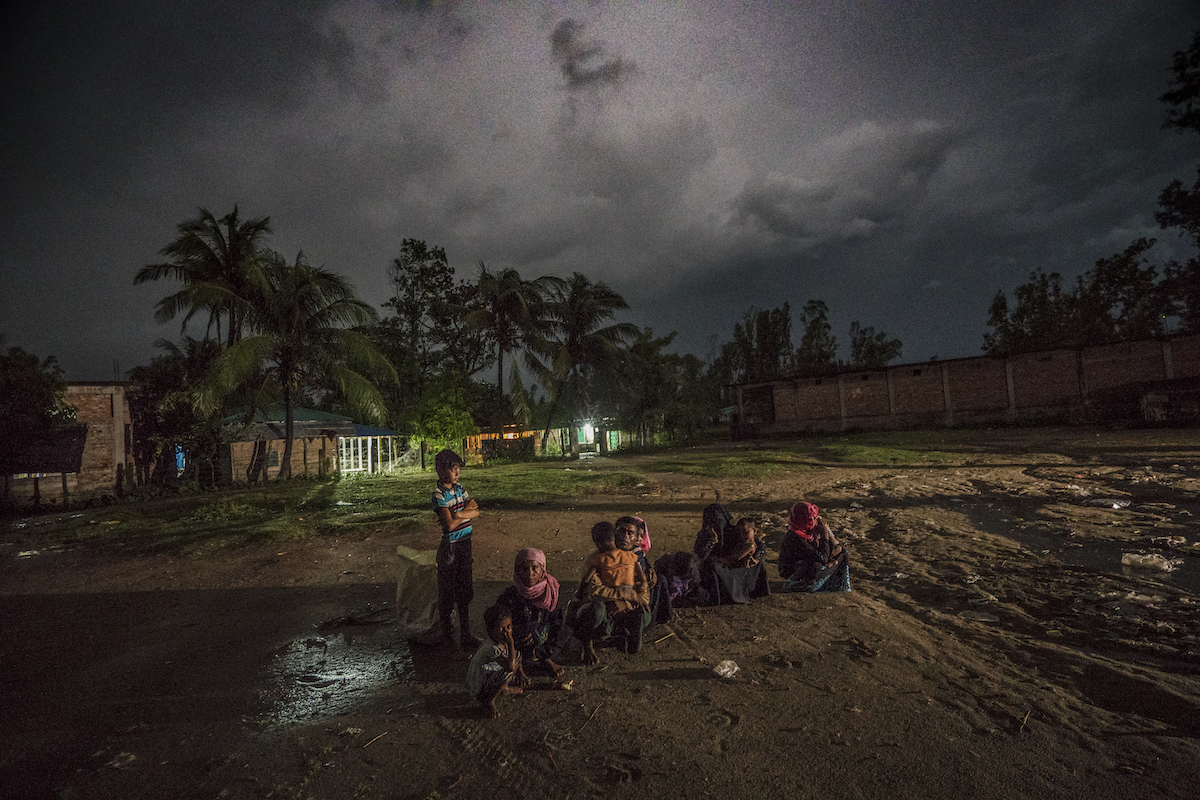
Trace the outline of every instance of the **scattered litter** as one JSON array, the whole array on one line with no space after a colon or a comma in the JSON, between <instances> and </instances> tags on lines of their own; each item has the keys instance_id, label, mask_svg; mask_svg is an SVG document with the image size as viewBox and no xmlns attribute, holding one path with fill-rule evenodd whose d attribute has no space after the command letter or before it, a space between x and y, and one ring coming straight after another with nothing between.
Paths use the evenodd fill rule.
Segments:
<instances>
[{"instance_id":1,"label":"scattered litter","mask_svg":"<svg viewBox=\"0 0 1200 800\"><path fill-rule=\"evenodd\" d=\"M989 622L996 622L1001 621L999 617L991 613L971 610L959 612L958 616L961 618L974 621Z\"/></svg>"},{"instance_id":2,"label":"scattered litter","mask_svg":"<svg viewBox=\"0 0 1200 800\"><path fill-rule=\"evenodd\" d=\"M17 558L26 558L31 557L36 555L40 552L36 550L27 550L25 551L21 551L17 553Z\"/></svg>"},{"instance_id":3,"label":"scattered litter","mask_svg":"<svg viewBox=\"0 0 1200 800\"><path fill-rule=\"evenodd\" d=\"M1122 557L1121 561L1123 565L1138 569L1166 572L1173 572L1182 561L1172 561L1160 554L1148 554L1126 553Z\"/></svg>"},{"instance_id":4,"label":"scattered litter","mask_svg":"<svg viewBox=\"0 0 1200 800\"><path fill-rule=\"evenodd\" d=\"M1150 538L1151 543L1157 546L1172 548L1184 547L1187 543L1185 537L1181 536L1162 536Z\"/></svg>"},{"instance_id":5,"label":"scattered litter","mask_svg":"<svg viewBox=\"0 0 1200 800\"><path fill-rule=\"evenodd\" d=\"M364 749L369 746L376 741L386 735L387 735L388 731L384 731L363 745Z\"/></svg>"},{"instance_id":6,"label":"scattered litter","mask_svg":"<svg viewBox=\"0 0 1200 800\"><path fill-rule=\"evenodd\" d=\"M1143 607L1151 607L1157 602L1162 602L1163 597L1157 596L1149 596L1131 592L1123 599L1129 602L1132 602Z\"/></svg>"},{"instance_id":7,"label":"scattered litter","mask_svg":"<svg viewBox=\"0 0 1200 800\"><path fill-rule=\"evenodd\" d=\"M334 505L341 506L349 506L353 505L353 503L346 501L337 501Z\"/></svg>"},{"instance_id":8,"label":"scattered litter","mask_svg":"<svg viewBox=\"0 0 1200 800\"><path fill-rule=\"evenodd\" d=\"M731 660L723 660L712 670L720 677L728 679L733 677L739 670L738 664Z\"/></svg>"},{"instance_id":9,"label":"scattered litter","mask_svg":"<svg viewBox=\"0 0 1200 800\"><path fill-rule=\"evenodd\" d=\"M561 690L569 691L573 690L573 680L568 680L566 681L561 681L557 687Z\"/></svg>"},{"instance_id":10,"label":"scattered litter","mask_svg":"<svg viewBox=\"0 0 1200 800\"><path fill-rule=\"evenodd\" d=\"M338 736L357 735L363 733L363 729L356 727L348 727L340 732Z\"/></svg>"},{"instance_id":11,"label":"scattered litter","mask_svg":"<svg viewBox=\"0 0 1200 800\"><path fill-rule=\"evenodd\" d=\"M109 767L119 769L123 769L129 766L132 762L136 760L136 755L128 752L121 752L105 765Z\"/></svg>"},{"instance_id":12,"label":"scattered litter","mask_svg":"<svg viewBox=\"0 0 1200 800\"><path fill-rule=\"evenodd\" d=\"M1085 501L1085 505L1099 507L1108 507L1114 509L1118 509L1127 508L1130 504L1129 500L1113 498L1096 498Z\"/></svg>"}]
</instances>

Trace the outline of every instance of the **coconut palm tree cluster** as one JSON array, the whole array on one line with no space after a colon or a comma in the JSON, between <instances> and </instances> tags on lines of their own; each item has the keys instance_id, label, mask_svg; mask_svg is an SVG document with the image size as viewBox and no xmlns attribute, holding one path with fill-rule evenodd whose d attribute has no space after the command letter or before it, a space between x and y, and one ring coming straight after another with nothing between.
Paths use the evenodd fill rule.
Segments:
<instances>
[{"instance_id":1,"label":"coconut palm tree cluster","mask_svg":"<svg viewBox=\"0 0 1200 800\"><path fill-rule=\"evenodd\" d=\"M158 340L162 355L130 372L148 400L142 409L152 433L143 444L166 454L181 445L192 462L212 458L228 419L237 414L248 422L256 411L283 406L286 427L281 477L288 477L295 407L302 405L345 413L361 421L382 424L432 443L451 442L484 428L570 426L577 420L604 417L635 431L644 443L663 431L684 435L696 432L710 414L703 402L703 364L696 358L663 352L674 336L660 338L614 318L628 303L607 285L584 276L523 278L515 268L491 270L481 261L474 281L456 280L443 249L407 238L389 270L394 295L382 303L383 315L357 297L348 280L297 255L292 261L267 246L271 230L269 217L244 219L237 208L220 219L205 209L177 227L177 236L159 252L166 260L138 270L134 283L175 280L180 287L155 305L156 321L180 321L181 344ZM203 325L200 339L187 335Z\"/></svg>"},{"instance_id":2,"label":"coconut palm tree cluster","mask_svg":"<svg viewBox=\"0 0 1200 800\"><path fill-rule=\"evenodd\" d=\"M377 320L375 309L355 297L353 288L343 277L308 263L301 252L292 263L263 243L270 232L269 217L241 220L238 207L219 220L206 209L177 227L178 236L159 252L169 260L140 269L134 283L175 278L182 287L157 303L154 317L162 323L182 316L183 348L161 339L157 345L166 352L146 366L131 370L131 378L155 392L149 423L156 422L159 456L182 444L192 464L207 460L221 439L222 421L234 410L249 420L255 412L279 403L285 408L285 442L280 477L290 477L294 411L298 403L321 393L340 399L365 420L381 422L388 416L379 383L395 379L395 370L361 328ZM199 316L205 319L204 337L198 341L184 335L190 322Z\"/></svg>"}]
</instances>

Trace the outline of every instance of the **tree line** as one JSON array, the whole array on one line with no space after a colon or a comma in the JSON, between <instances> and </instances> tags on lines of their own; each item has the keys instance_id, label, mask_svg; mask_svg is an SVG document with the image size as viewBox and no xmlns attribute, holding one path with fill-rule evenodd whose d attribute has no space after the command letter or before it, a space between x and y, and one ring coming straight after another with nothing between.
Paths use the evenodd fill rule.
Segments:
<instances>
[{"instance_id":1,"label":"tree line","mask_svg":"<svg viewBox=\"0 0 1200 800\"><path fill-rule=\"evenodd\" d=\"M493 270L480 261L474 280L458 279L443 248L407 238L388 269L392 292L381 315L356 298L345 279L308 263L301 253L293 263L266 247L269 218L243 219L236 208L220 220L207 210L177 226L177 237L160 251L168 260L139 270L135 283L172 279L182 286L158 302L154 315L160 323L182 318L180 343L158 340L162 353L129 375L143 395L150 449L157 458L181 446L191 462L214 458L232 418L248 422L255 411L282 405L286 425L281 475L287 478L297 405L344 413L441 446L486 429L541 429L544 450L550 429L596 418L633 433L638 444L694 442L714 419L730 385L806 371L836 369L837 342L830 332L827 306L817 299L806 304L802 318L805 331L798 349L792 346L789 305L769 311L748 311L718 355L707 364L693 355L668 352L676 334L656 336L653 330L614 320L629 304L609 286L577 272L566 278L549 275L528 280L513 268ZM852 364L878 367L901 355L901 343L856 322L851 327ZM185 335L191 323L204 323L201 339Z\"/></svg>"}]
</instances>

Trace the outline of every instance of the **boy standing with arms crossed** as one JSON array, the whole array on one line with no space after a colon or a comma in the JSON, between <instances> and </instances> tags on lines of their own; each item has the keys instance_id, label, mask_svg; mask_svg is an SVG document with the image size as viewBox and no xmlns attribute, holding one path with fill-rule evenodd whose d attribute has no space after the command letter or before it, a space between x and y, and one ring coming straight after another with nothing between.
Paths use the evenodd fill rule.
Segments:
<instances>
[{"instance_id":1,"label":"boy standing with arms crossed","mask_svg":"<svg viewBox=\"0 0 1200 800\"><path fill-rule=\"evenodd\" d=\"M433 643L447 645L453 643L452 611L457 607L460 630L459 643L462 648L477 648L481 641L470 633L469 618L469 605L473 598L472 522L479 514L477 503L466 492L458 481L463 461L453 450L445 449L436 454L435 463L438 481L432 496L432 505L442 531L442 538L437 551L438 604L440 635Z\"/></svg>"}]
</instances>

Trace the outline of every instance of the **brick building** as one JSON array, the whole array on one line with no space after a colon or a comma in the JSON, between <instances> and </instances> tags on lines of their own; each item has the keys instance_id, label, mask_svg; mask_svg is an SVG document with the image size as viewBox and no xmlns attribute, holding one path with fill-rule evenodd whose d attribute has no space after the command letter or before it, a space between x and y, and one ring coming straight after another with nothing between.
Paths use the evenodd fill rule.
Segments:
<instances>
[{"instance_id":1,"label":"brick building","mask_svg":"<svg viewBox=\"0 0 1200 800\"><path fill-rule=\"evenodd\" d=\"M1093 421L1140 419L1142 399L1150 387L1200 378L1200 334L1149 340L1020 354L1003 358L987 356L859 370L840 370L827 375L789 378L737 386L738 412L734 438L804 431L834 431L847 429L980 424L1025 421Z\"/></svg>"},{"instance_id":2,"label":"brick building","mask_svg":"<svg viewBox=\"0 0 1200 800\"><path fill-rule=\"evenodd\" d=\"M132 484L133 475L129 444L131 432L128 396L129 384L121 382L69 383L64 400L76 409L78 426L61 437L36 467L39 471L5 475L4 500L20 504L62 504L122 495Z\"/></svg>"}]
</instances>

